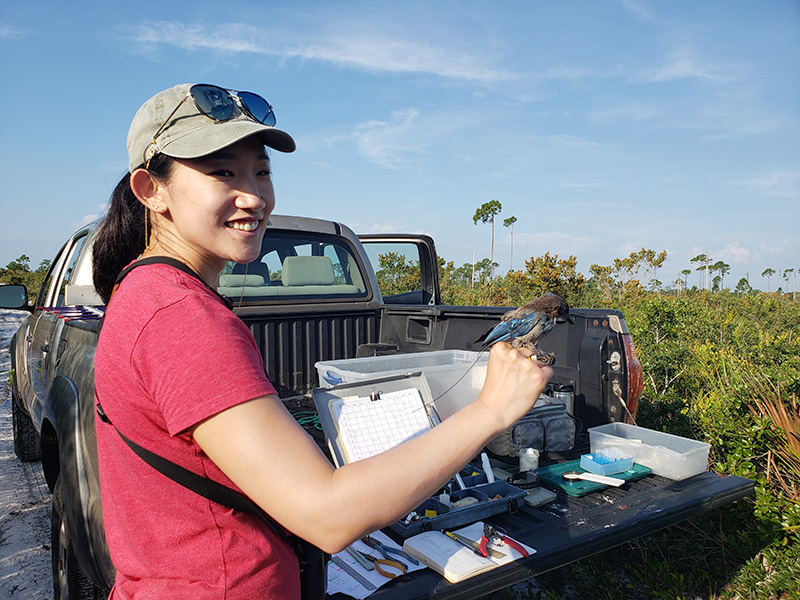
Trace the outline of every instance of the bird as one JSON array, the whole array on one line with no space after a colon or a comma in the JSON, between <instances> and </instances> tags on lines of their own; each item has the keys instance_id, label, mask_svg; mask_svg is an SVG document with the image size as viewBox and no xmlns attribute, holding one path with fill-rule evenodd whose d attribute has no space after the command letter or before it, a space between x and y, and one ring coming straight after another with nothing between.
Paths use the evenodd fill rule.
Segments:
<instances>
[{"instance_id":1,"label":"bird","mask_svg":"<svg viewBox=\"0 0 800 600\"><path fill-rule=\"evenodd\" d=\"M513 348L528 347L542 364L548 366L555 362L555 354L542 352L538 347L538 343L545 335L551 331L559 319L574 323L569 311L569 305L563 298L552 293L532 299L522 306L504 313L500 323L484 332L474 343L482 343L482 351L500 341L509 342Z\"/></svg>"}]
</instances>

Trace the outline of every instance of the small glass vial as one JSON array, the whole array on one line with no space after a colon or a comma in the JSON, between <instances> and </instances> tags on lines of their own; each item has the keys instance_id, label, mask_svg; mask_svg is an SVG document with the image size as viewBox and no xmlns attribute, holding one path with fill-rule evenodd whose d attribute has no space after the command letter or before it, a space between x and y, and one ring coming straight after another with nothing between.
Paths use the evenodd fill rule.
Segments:
<instances>
[{"instance_id":1,"label":"small glass vial","mask_svg":"<svg viewBox=\"0 0 800 600\"><path fill-rule=\"evenodd\" d=\"M524 448L519 451L520 467L521 472L537 470L539 461L539 451L534 448Z\"/></svg>"}]
</instances>

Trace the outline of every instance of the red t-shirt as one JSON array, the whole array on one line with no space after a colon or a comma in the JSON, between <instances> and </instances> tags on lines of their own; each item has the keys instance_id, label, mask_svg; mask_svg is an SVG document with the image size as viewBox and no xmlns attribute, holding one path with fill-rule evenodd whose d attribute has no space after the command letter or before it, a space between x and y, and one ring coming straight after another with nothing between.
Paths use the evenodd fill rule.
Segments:
<instances>
[{"instance_id":1,"label":"red t-shirt","mask_svg":"<svg viewBox=\"0 0 800 600\"><path fill-rule=\"evenodd\" d=\"M265 374L261 356L249 329L224 304L197 279L170 266L157 264L135 268L116 292L104 320L95 359L95 380L98 397L112 423L135 443L198 474L238 490L200 448L186 429L241 402L276 393ZM118 576L111 596L114 600L207 600L300 599L298 563L292 549L255 516L232 510L206 499L162 475L136 455L109 424L96 421L101 491L106 538Z\"/></svg>"}]
</instances>

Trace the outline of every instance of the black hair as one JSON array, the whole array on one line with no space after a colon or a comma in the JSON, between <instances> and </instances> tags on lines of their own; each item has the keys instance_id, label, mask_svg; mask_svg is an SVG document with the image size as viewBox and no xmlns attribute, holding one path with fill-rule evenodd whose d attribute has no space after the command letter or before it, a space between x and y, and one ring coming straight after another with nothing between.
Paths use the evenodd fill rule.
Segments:
<instances>
[{"instance_id":1,"label":"black hair","mask_svg":"<svg viewBox=\"0 0 800 600\"><path fill-rule=\"evenodd\" d=\"M146 209L134 194L130 186L130 174L126 173L119 182L112 193L107 214L98 226L92 250L93 256L93 278L94 286L104 303L108 303L118 275L124 268L144 251L147 244L145 229ZM148 170L157 180L168 181L174 164L173 158L158 153L149 163Z\"/></svg>"}]
</instances>

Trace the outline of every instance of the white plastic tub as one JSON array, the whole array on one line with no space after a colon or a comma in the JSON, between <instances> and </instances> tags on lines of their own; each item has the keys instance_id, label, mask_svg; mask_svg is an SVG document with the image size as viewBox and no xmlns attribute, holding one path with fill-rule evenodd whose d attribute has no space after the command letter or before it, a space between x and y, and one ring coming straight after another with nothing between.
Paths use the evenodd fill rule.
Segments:
<instances>
[{"instance_id":1,"label":"white plastic tub","mask_svg":"<svg viewBox=\"0 0 800 600\"><path fill-rule=\"evenodd\" d=\"M649 467L654 474L675 480L681 480L706 471L708 463L709 444L695 440L631 425L624 423L616 422L588 429L590 440L590 446L592 453L604 448L617 448L633 457L634 462Z\"/></svg>"},{"instance_id":2,"label":"white plastic tub","mask_svg":"<svg viewBox=\"0 0 800 600\"><path fill-rule=\"evenodd\" d=\"M404 373L423 372L430 388L435 405L441 419L446 418L476 399L484 383L488 361L488 353L482 353L457 350L446 350L417 353L412 353L318 362L315 365L317 369L321 386L330 387L337 384L364 381L392 375L399 375Z\"/></svg>"}]
</instances>

